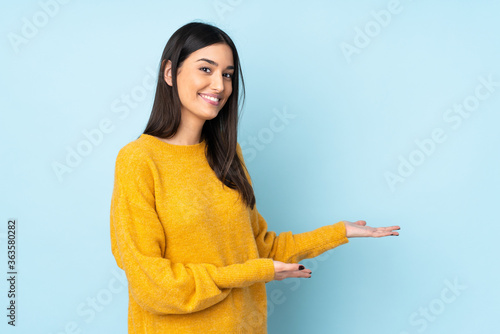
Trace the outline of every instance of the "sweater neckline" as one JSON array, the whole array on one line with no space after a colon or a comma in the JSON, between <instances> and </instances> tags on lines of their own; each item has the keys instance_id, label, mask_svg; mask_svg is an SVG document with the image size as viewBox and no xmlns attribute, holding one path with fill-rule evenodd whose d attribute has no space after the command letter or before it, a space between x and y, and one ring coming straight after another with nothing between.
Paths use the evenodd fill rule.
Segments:
<instances>
[{"instance_id":1,"label":"sweater neckline","mask_svg":"<svg viewBox=\"0 0 500 334\"><path fill-rule=\"evenodd\" d=\"M180 153L183 152L187 153L192 152L192 153L199 152L203 152L206 146L206 142L204 138L200 143L189 145L181 145L173 144L165 142L154 136L147 134L141 134L140 138L150 143L155 147L159 149L166 149Z\"/></svg>"}]
</instances>

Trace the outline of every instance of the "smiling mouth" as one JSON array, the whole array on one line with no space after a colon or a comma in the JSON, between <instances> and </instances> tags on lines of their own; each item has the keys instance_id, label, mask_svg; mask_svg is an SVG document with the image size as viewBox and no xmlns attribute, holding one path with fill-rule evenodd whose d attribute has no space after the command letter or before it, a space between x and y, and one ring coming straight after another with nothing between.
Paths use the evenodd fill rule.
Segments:
<instances>
[{"instance_id":1,"label":"smiling mouth","mask_svg":"<svg viewBox=\"0 0 500 334\"><path fill-rule=\"evenodd\" d=\"M203 94L199 94L205 101L213 105L219 105L221 99L220 99Z\"/></svg>"}]
</instances>

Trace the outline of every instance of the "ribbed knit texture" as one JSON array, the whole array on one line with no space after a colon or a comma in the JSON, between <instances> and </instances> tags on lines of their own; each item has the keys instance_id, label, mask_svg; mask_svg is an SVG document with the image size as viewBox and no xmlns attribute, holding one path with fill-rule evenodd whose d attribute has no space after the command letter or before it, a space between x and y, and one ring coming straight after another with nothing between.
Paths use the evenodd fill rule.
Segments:
<instances>
[{"instance_id":1,"label":"ribbed knit texture","mask_svg":"<svg viewBox=\"0 0 500 334\"><path fill-rule=\"evenodd\" d=\"M112 252L119 267L125 271L129 287L128 332L132 334L201 333L267 333L267 303L265 283L274 280L274 260L295 264L303 259L317 256L328 250L348 242L344 223L340 222L295 235L290 232L277 233L267 230L267 223L255 206L253 210L246 207L238 192L223 185L209 165L205 156L205 141L194 145L175 145L164 142L153 136L142 134L139 138L124 146L119 152L116 160L114 186L111 203L110 226ZM243 161L241 148L238 143L237 151Z\"/></svg>"}]
</instances>

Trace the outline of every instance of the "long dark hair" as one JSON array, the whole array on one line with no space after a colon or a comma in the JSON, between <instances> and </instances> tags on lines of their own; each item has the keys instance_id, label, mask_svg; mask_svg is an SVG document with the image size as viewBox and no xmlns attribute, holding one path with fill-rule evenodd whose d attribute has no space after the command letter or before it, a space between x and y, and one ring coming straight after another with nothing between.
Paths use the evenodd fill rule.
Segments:
<instances>
[{"instance_id":1,"label":"long dark hair","mask_svg":"<svg viewBox=\"0 0 500 334\"><path fill-rule=\"evenodd\" d=\"M242 84L242 105L244 100L245 91L243 78L238 55L235 45L229 36L219 28L209 24L197 22L191 22L178 29L167 42L161 58L155 97L150 118L143 133L161 138L171 138L176 134L181 120L181 105L177 85L177 71L187 57L192 53L200 49L216 43L225 43L232 49L234 68L232 84L232 94L214 119L206 120L202 128L201 139L206 141L206 149L205 154L209 164L223 184L232 189L237 189L248 207L253 208L256 202L252 186L249 180L250 175L245 173L246 168L236 152L237 144L239 81L240 77ZM164 81L164 72L167 59L172 61L172 87Z\"/></svg>"}]
</instances>

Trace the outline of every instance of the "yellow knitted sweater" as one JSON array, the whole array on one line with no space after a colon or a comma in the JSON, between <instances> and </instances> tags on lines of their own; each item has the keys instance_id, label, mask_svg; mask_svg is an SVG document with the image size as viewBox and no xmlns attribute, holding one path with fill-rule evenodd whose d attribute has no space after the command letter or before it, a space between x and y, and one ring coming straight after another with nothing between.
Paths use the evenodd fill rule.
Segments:
<instances>
[{"instance_id":1,"label":"yellow knitted sweater","mask_svg":"<svg viewBox=\"0 0 500 334\"><path fill-rule=\"evenodd\" d=\"M348 242L344 223L340 222L295 235L290 232L277 233L267 230L267 223L257 210L246 207L238 192L223 185L209 165L205 156L206 141L193 145L175 145L164 142L153 136L142 134L139 138L125 145L119 152L116 160L114 186L111 202L110 227L112 252L119 267L125 271L128 282L129 299L128 316L128 332L133 334L200 333L267 333L267 303L265 283L274 280L274 260L296 264L303 259L315 257L328 250ZM241 147L238 143L237 152L243 162Z\"/></svg>"}]
</instances>

